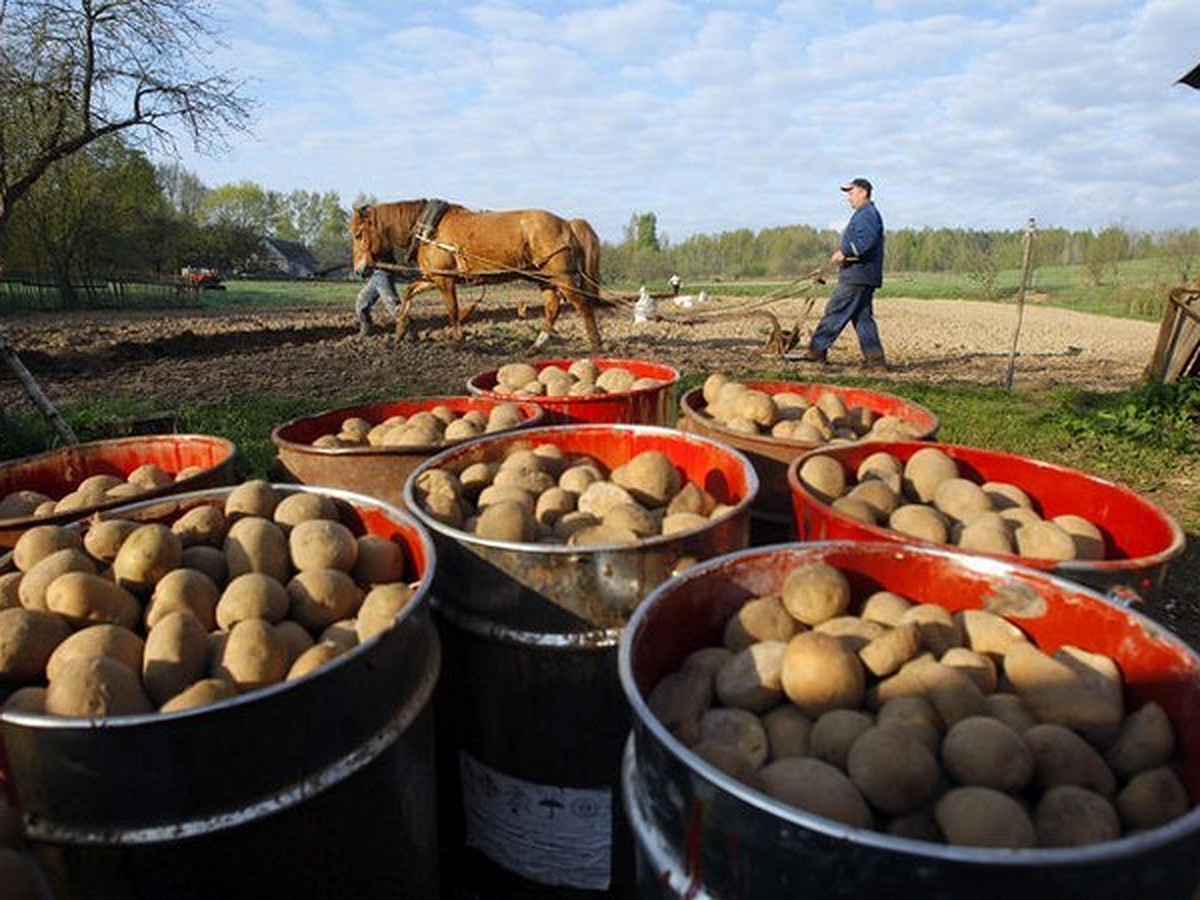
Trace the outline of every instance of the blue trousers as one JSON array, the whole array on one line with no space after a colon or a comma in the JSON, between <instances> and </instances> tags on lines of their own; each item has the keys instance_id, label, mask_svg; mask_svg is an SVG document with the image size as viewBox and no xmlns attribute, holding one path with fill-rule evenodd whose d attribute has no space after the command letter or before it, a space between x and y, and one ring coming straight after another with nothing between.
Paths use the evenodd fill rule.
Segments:
<instances>
[{"instance_id":1,"label":"blue trousers","mask_svg":"<svg viewBox=\"0 0 1200 900\"><path fill-rule=\"evenodd\" d=\"M848 324L854 325L863 356L883 356L883 350L873 312L873 302L874 286L839 283L830 297L822 317L811 338L810 348L820 351L827 351Z\"/></svg>"},{"instance_id":2,"label":"blue trousers","mask_svg":"<svg viewBox=\"0 0 1200 900\"><path fill-rule=\"evenodd\" d=\"M377 301L382 299L385 309L389 315L394 316L399 308L399 299L394 288L389 273L380 269L376 269L356 297L355 311L359 319L369 318L370 311Z\"/></svg>"}]
</instances>

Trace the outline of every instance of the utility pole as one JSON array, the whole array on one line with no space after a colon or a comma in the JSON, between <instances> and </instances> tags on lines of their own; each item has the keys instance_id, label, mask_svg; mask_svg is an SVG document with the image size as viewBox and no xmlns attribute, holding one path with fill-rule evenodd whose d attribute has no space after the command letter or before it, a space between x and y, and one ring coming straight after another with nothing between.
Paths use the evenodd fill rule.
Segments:
<instances>
[{"instance_id":1,"label":"utility pole","mask_svg":"<svg viewBox=\"0 0 1200 900\"><path fill-rule=\"evenodd\" d=\"M1029 283L1031 270L1033 239L1036 228L1035 219L1031 216L1026 224L1021 280L1017 298L1018 315L1009 360L1005 385L1011 391L1013 380L1016 354L1023 317L1025 298Z\"/></svg>"}]
</instances>

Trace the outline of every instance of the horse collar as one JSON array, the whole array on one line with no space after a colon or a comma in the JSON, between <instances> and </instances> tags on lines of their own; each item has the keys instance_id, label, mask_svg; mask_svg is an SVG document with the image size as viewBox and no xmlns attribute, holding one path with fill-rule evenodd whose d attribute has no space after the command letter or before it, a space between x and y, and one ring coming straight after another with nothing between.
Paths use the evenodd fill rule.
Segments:
<instances>
[{"instance_id":1,"label":"horse collar","mask_svg":"<svg viewBox=\"0 0 1200 900\"><path fill-rule=\"evenodd\" d=\"M433 241L438 224L450 205L447 201L437 199L426 199L411 234L408 250L409 260L413 259L420 243Z\"/></svg>"}]
</instances>

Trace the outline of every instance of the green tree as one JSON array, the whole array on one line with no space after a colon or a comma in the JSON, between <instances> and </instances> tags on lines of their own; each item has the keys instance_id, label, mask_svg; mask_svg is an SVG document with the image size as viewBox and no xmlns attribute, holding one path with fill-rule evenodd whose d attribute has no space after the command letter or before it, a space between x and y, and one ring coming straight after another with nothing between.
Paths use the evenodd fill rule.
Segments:
<instances>
[{"instance_id":1,"label":"green tree","mask_svg":"<svg viewBox=\"0 0 1200 900\"><path fill-rule=\"evenodd\" d=\"M1200 261L1200 229L1171 229L1161 237L1162 249L1174 265L1181 283L1188 284L1196 274L1197 266Z\"/></svg>"},{"instance_id":2,"label":"green tree","mask_svg":"<svg viewBox=\"0 0 1200 900\"><path fill-rule=\"evenodd\" d=\"M226 133L247 128L250 104L231 75L214 70L207 61L218 36L205 0L3 0L0 4L0 234L5 230L15 207L54 166L104 138L123 134L133 147L176 152L176 127L201 151L222 147Z\"/></svg>"}]
</instances>

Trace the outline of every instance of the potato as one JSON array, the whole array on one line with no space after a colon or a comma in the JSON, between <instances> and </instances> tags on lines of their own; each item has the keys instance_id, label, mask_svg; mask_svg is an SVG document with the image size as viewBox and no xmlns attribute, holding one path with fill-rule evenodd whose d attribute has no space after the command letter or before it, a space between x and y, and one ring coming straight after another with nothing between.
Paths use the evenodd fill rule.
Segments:
<instances>
[{"instance_id":1,"label":"potato","mask_svg":"<svg viewBox=\"0 0 1200 900\"><path fill-rule=\"evenodd\" d=\"M229 575L227 562L223 549L206 545L194 545L184 549L181 558L181 567L198 571L210 578L218 588L227 583Z\"/></svg>"},{"instance_id":2,"label":"potato","mask_svg":"<svg viewBox=\"0 0 1200 900\"><path fill-rule=\"evenodd\" d=\"M277 524L261 516L245 515L232 523L223 543L230 578L234 578L247 572L260 572L271 576L284 583L291 575L289 540Z\"/></svg>"},{"instance_id":3,"label":"potato","mask_svg":"<svg viewBox=\"0 0 1200 900\"><path fill-rule=\"evenodd\" d=\"M1004 482L997 482L989 481L982 484L981 488L990 501L994 509L1001 510L1017 507L1032 510L1033 504L1031 499L1025 491L1016 485Z\"/></svg>"},{"instance_id":4,"label":"potato","mask_svg":"<svg viewBox=\"0 0 1200 900\"><path fill-rule=\"evenodd\" d=\"M405 549L398 541L377 535L365 534L357 538L356 562L351 574L359 584L368 587L402 580L407 562Z\"/></svg>"},{"instance_id":5,"label":"potato","mask_svg":"<svg viewBox=\"0 0 1200 900\"><path fill-rule=\"evenodd\" d=\"M1127 779L1139 772L1164 765L1168 762L1175 750L1175 736L1170 720L1161 706L1151 700L1124 718L1118 738L1104 751L1104 758L1111 768L1121 777Z\"/></svg>"},{"instance_id":6,"label":"potato","mask_svg":"<svg viewBox=\"0 0 1200 900\"><path fill-rule=\"evenodd\" d=\"M1011 555L1015 552L1010 534L1002 519L992 520L981 516L964 526L951 530L951 541L962 550L990 554Z\"/></svg>"},{"instance_id":7,"label":"potato","mask_svg":"<svg viewBox=\"0 0 1200 900\"><path fill-rule=\"evenodd\" d=\"M19 585L23 577L23 572L14 569L0 574L0 610L20 607Z\"/></svg>"},{"instance_id":8,"label":"potato","mask_svg":"<svg viewBox=\"0 0 1200 900\"><path fill-rule=\"evenodd\" d=\"M790 639L797 629L797 621L787 612L778 596L765 596L748 600L727 620L723 644L732 651L737 652L758 641L778 641L785 642Z\"/></svg>"},{"instance_id":9,"label":"potato","mask_svg":"<svg viewBox=\"0 0 1200 900\"><path fill-rule=\"evenodd\" d=\"M1013 689L1026 703L1035 717L1042 722L1059 724L1076 730L1085 735L1116 736L1123 718L1123 709L1119 696L1115 697L1094 678L1085 675L1062 660L1050 657L1029 642L1018 642L1011 646L1003 659L1004 672Z\"/></svg>"},{"instance_id":10,"label":"potato","mask_svg":"<svg viewBox=\"0 0 1200 900\"><path fill-rule=\"evenodd\" d=\"M813 721L792 704L783 704L761 715L760 721L767 737L768 749L768 760L773 761L790 757L803 757L809 755L809 742Z\"/></svg>"},{"instance_id":11,"label":"potato","mask_svg":"<svg viewBox=\"0 0 1200 900\"><path fill-rule=\"evenodd\" d=\"M735 655L725 647L710 646L698 649L690 653L684 660L681 666L681 670L698 670L705 674L711 679L715 678L716 672Z\"/></svg>"},{"instance_id":12,"label":"potato","mask_svg":"<svg viewBox=\"0 0 1200 900\"><path fill-rule=\"evenodd\" d=\"M288 540L289 551L293 565L300 571L316 569L336 569L347 573L352 571L357 560L357 540L349 528L339 522L327 519L310 519L297 523L292 527Z\"/></svg>"},{"instance_id":13,"label":"potato","mask_svg":"<svg viewBox=\"0 0 1200 900\"><path fill-rule=\"evenodd\" d=\"M911 601L899 595L889 591L877 591L869 596L864 602L860 615L864 620L875 621L888 626L894 626L900 623L905 612L914 605Z\"/></svg>"},{"instance_id":14,"label":"potato","mask_svg":"<svg viewBox=\"0 0 1200 900\"><path fill-rule=\"evenodd\" d=\"M857 521L869 524L877 524L880 517L875 507L862 500L851 497L840 497L832 501L831 505L834 510Z\"/></svg>"},{"instance_id":15,"label":"potato","mask_svg":"<svg viewBox=\"0 0 1200 900\"><path fill-rule=\"evenodd\" d=\"M1114 774L1097 751L1077 733L1063 725L1043 722L1027 730L1022 736L1034 759L1037 781L1044 790L1058 785L1069 784L1086 788L1106 796L1112 796L1115 792L1117 784Z\"/></svg>"},{"instance_id":16,"label":"potato","mask_svg":"<svg viewBox=\"0 0 1200 900\"><path fill-rule=\"evenodd\" d=\"M695 484L689 481L683 485L667 505L666 512L668 516L677 513L690 513L698 515L707 516L711 514L716 506L716 500L712 495Z\"/></svg>"},{"instance_id":17,"label":"potato","mask_svg":"<svg viewBox=\"0 0 1200 900\"><path fill-rule=\"evenodd\" d=\"M145 625L151 630L163 616L171 612L185 610L196 616L206 631L210 631L217 627L216 610L221 593L216 583L210 576L199 570L181 566L170 571L158 581L145 611Z\"/></svg>"},{"instance_id":18,"label":"potato","mask_svg":"<svg viewBox=\"0 0 1200 900\"><path fill-rule=\"evenodd\" d=\"M336 621L354 616L363 602L363 592L349 575L338 569L310 569L298 573L288 581L286 587L290 602L290 617L314 633Z\"/></svg>"},{"instance_id":19,"label":"potato","mask_svg":"<svg viewBox=\"0 0 1200 900\"><path fill-rule=\"evenodd\" d=\"M1059 785L1045 792L1038 801L1034 814L1034 822L1039 846L1051 848L1060 847L1077 847L1118 839L1121 835L1120 819L1112 803L1106 798L1092 791L1073 785Z\"/></svg>"},{"instance_id":20,"label":"potato","mask_svg":"<svg viewBox=\"0 0 1200 900\"><path fill-rule=\"evenodd\" d=\"M928 700L948 727L968 716L982 715L985 709L985 697L972 679L960 670L940 663L927 653L906 664L894 675L879 683L874 691L876 700L880 705L897 696L920 696Z\"/></svg>"},{"instance_id":21,"label":"potato","mask_svg":"<svg viewBox=\"0 0 1200 900\"><path fill-rule=\"evenodd\" d=\"M922 744L934 754L940 753L944 727L940 716L930 701L920 696L899 696L889 700L880 707L876 714L875 722L879 727L900 730Z\"/></svg>"},{"instance_id":22,"label":"potato","mask_svg":"<svg viewBox=\"0 0 1200 900\"><path fill-rule=\"evenodd\" d=\"M856 828L870 828L874 822L871 812L861 794L848 777L836 768L819 760L806 758L788 758L767 764L758 772L758 780L764 792L776 799L819 816L831 819Z\"/></svg>"},{"instance_id":23,"label":"potato","mask_svg":"<svg viewBox=\"0 0 1200 900\"><path fill-rule=\"evenodd\" d=\"M870 454L860 462L856 470L855 476L858 482L863 482L872 478L883 481L889 485L893 483L898 486L904 469L904 463L891 453L884 451L879 451Z\"/></svg>"},{"instance_id":24,"label":"potato","mask_svg":"<svg viewBox=\"0 0 1200 900\"><path fill-rule=\"evenodd\" d=\"M319 641L308 648L291 663L284 680L291 681L303 677L320 668L333 659L348 652L348 648L331 641Z\"/></svg>"},{"instance_id":25,"label":"potato","mask_svg":"<svg viewBox=\"0 0 1200 900\"><path fill-rule=\"evenodd\" d=\"M221 594L215 608L216 627L228 632L237 622L249 619L263 619L273 624L280 622L288 615L291 602L287 589L278 579L260 572L247 572L232 579Z\"/></svg>"},{"instance_id":26,"label":"potato","mask_svg":"<svg viewBox=\"0 0 1200 900\"><path fill-rule=\"evenodd\" d=\"M1036 832L1029 815L1017 800L1001 792L990 788L975 786L965 786L951 789L939 799L935 807L935 817L947 843L954 845L1018 849L1036 846Z\"/></svg>"},{"instance_id":27,"label":"potato","mask_svg":"<svg viewBox=\"0 0 1200 900\"><path fill-rule=\"evenodd\" d=\"M955 723L946 733L941 746L941 758L947 774L960 784L985 786L1011 794L1020 793L1032 779L1035 768L1034 757L1020 735L1001 721L985 716L969 716Z\"/></svg>"},{"instance_id":28,"label":"potato","mask_svg":"<svg viewBox=\"0 0 1200 900\"><path fill-rule=\"evenodd\" d=\"M666 535L678 534L704 527L708 524L709 518L696 513L682 512L677 512L664 517L661 526L661 534ZM717 514L714 510L713 516Z\"/></svg>"},{"instance_id":29,"label":"potato","mask_svg":"<svg viewBox=\"0 0 1200 900\"><path fill-rule=\"evenodd\" d=\"M481 511L475 526L475 534L481 538L499 541L524 543L535 539L537 531L531 508L524 503L514 500L503 500L489 505Z\"/></svg>"},{"instance_id":30,"label":"potato","mask_svg":"<svg viewBox=\"0 0 1200 900\"><path fill-rule=\"evenodd\" d=\"M917 603L906 611L901 618L901 624L911 623L916 625L919 631L921 644L939 658L951 648L961 646L964 640L960 624L946 608L934 603Z\"/></svg>"},{"instance_id":31,"label":"potato","mask_svg":"<svg viewBox=\"0 0 1200 900\"><path fill-rule=\"evenodd\" d=\"M301 522L315 519L338 520L337 506L329 496L313 492L304 491L285 495L279 501L272 514L272 520L287 531Z\"/></svg>"},{"instance_id":32,"label":"potato","mask_svg":"<svg viewBox=\"0 0 1200 900\"><path fill-rule=\"evenodd\" d=\"M952 519L963 521L969 521L979 513L991 511L993 503L978 484L966 478L955 477L943 480L936 485L932 498L933 505L944 514Z\"/></svg>"},{"instance_id":33,"label":"potato","mask_svg":"<svg viewBox=\"0 0 1200 900\"><path fill-rule=\"evenodd\" d=\"M1083 517L1071 514L1064 514L1053 517L1050 521L1065 531L1073 539L1075 551L1074 558L1084 560L1101 560L1105 558L1105 540L1103 534L1097 526Z\"/></svg>"},{"instance_id":34,"label":"potato","mask_svg":"<svg viewBox=\"0 0 1200 900\"><path fill-rule=\"evenodd\" d=\"M97 624L80 629L61 642L50 656L45 665L45 677L52 681L70 659L81 656L110 656L135 672L141 672L144 647L144 640L130 628L110 624Z\"/></svg>"},{"instance_id":35,"label":"potato","mask_svg":"<svg viewBox=\"0 0 1200 900\"><path fill-rule=\"evenodd\" d=\"M1047 521L1037 521L1022 525L1014 532L1018 555L1040 559L1071 560L1076 558L1075 541L1067 531L1057 524Z\"/></svg>"},{"instance_id":36,"label":"potato","mask_svg":"<svg viewBox=\"0 0 1200 900\"><path fill-rule=\"evenodd\" d=\"M734 746L748 759L755 770L766 762L768 755L768 744L765 730L756 715L746 710L723 708L713 708L704 712L700 718L700 742L719 742Z\"/></svg>"},{"instance_id":37,"label":"potato","mask_svg":"<svg viewBox=\"0 0 1200 900\"><path fill-rule=\"evenodd\" d=\"M691 751L703 760L725 774L744 784L753 786L757 785L757 771L751 760L735 745L719 741L699 741L690 746Z\"/></svg>"},{"instance_id":38,"label":"potato","mask_svg":"<svg viewBox=\"0 0 1200 900\"><path fill-rule=\"evenodd\" d=\"M782 698L782 670L789 645L779 641L763 641L754 644L735 654L715 673L714 688L717 699L725 706L744 709L754 712L763 712L778 704Z\"/></svg>"},{"instance_id":39,"label":"potato","mask_svg":"<svg viewBox=\"0 0 1200 900\"><path fill-rule=\"evenodd\" d=\"M1163 766L1141 772L1132 777L1116 797L1116 807L1122 820L1128 828L1142 830L1156 828L1187 813L1191 806L1186 790L1177 775L1171 768Z\"/></svg>"},{"instance_id":40,"label":"potato","mask_svg":"<svg viewBox=\"0 0 1200 900\"><path fill-rule=\"evenodd\" d=\"M289 668L287 644L270 623L260 619L248 619L235 624L229 633L213 667L214 674L231 682L242 693L282 681L285 677Z\"/></svg>"},{"instance_id":41,"label":"potato","mask_svg":"<svg viewBox=\"0 0 1200 900\"><path fill-rule=\"evenodd\" d=\"M1017 694L1005 692L999 692L988 695L985 699L985 714L1003 722L1019 734L1023 734L1038 723L1023 700Z\"/></svg>"},{"instance_id":42,"label":"potato","mask_svg":"<svg viewBox=\"0 0 1200 900\"><path fill-rule=\"evenodd\" d=\"M785 577L781 587L781 597L784 607L799 622L811 626L844 613L850 605L850 587L845 577L837 568L822 562L799 566L791 570Z\"/></svg>"},{"instance_id":43,"label":"potato","mask_svg":"<svg viewBox=\"0 0 1200 900\"><path fill-rule=\"evenodd\" d=\"M83 537L83 548L95 559L103 563L112 563L121 545L128 536L142 524L128 519L99 519L91 521Z\"/></svg>"},{"instance_id":44,"label":"potato","mask_svg":"<svg viewBox=\"0 0 1200 900\"><path fill-rule=\"evenodd\" d=\"M64 573L74 571L95 574L96 567L86 552L79 548L69 547L49 553L25 572L18 586L18 596L22 606L29 609L46 610L46 593L50 584Z\"/></svg>"},{"instance_id":45,"label":"potato","mask_svg":"<svg viewBox=\"0 0 1200 900\"><path fill-rule=\"evenodd\" d=\"M873 640L883 635L887 629L883 625L851 615L840 615L824 621L814 626L812 630L839 638L852 650L858 653Z\"/></svg>"},{"instance_id":46,"label":"potato","mask_svg":"<svg viewBox=\"0 0 1200 900\"><path fill-rule=\"evenodd\" d=\"M358 646L357 622L355 618L347 618L332 623L323 629L319 634L317 641L331 641L348 650Z\"/></svg>"},{"instance_id":47,"label":"potato","mask_svg":"<svg viewBox=\"0 0 1200 900\"><path fill-rule=\"evenodd\" d=\"M227 520L233 522L246 516L270 519L273 515L276 506L281 498L279 494L270 483L260 479L252 479L235 486L226 497L224 511Z\"/></svg>"},{"instance_id":48,"label":"potato","mask_svg":"<svg viewBox=\"0 0 1200 900\"><path fill-rule=\"evenodd\" d=\"M290 619L285 619L275 625L275 631L284 641L286 646L289 666L306 650L315 643L313 636L300 624Z\"/></svg>"},{"instance_id":49,"label":"potato","mask_svg":"<svg viewBox=\"0 0 1200 900\"><path fill-rule=\"evenodd\" d=\"M861 734L850 747L846 760L846 771L855 785L873 807L891 815L913 812L932 798L939 784L940 772L935 755L916 738L901 730L873 727Z\"/></svg>"},{"instance_id":50,"label":"potato","mask_svg":"<svg viewBox=\"0 0 1200 900\"><path fill-rule=\"evenodd\" d=\"M141 672L146 692L156 706L160 706L205 676L208 664L208 652L207 633L198 619L189 612L180 610L164 615L150 631L146 639Z\"/></svg>"},{"instance_id":51,"label":"potato","mask_svg":"<svg viewBox=\"0 0 1200 900\"><path fill-rule=\"evenodd\" d=\"M40 680L43 676L47 662L57 646L71 634L71 628L63 618L53 613L20 607L0 610L0 680L7 680L20 683Z\"/></svg>"},{"instance_id":52,"label":"potato","mask_svg":"<svg viewBox=\"0 0 1200 900\"><path fill-rule=\"evenodd\" d=\"M142 608L134 596L127 590L104 577L90 572L74 571L61 574L50 583L46 591L45 601L47 609L60 615L74 626L81 627L93 624L115 624L131 630L136 627L142 615Z\"/></svg>"},{"instance_id":53,"label":"potato","mask_svg":"<svg viewBox=\"0 0 1200 900\"><path fill-rule=\"evenodd\" d=\"M875 724L873 719L869 714L857 709L835 709L824 713L815 719L809 734L809 756L835 766L840 770L845 770L850 749L858 738Z\"/></svg>"},{"instance_id":54,"label":"potato","mask_svg":"<svg viewBox=\"0 0 1200 900\"><path fill-rule=\"evenodd\" d=\"M414 592L408 584L400 582L392 582L373 586L366 594L356 614L356 631L359 643L364 643L392 626L414 596Z\"/></svg>"},{"instance_id":55,"label":"potato","mask_svg":"<svg viewBox=\"0 0 1200 900\"><path fill-rule=\"evenodd\" d=\"M902 483L905 494L911 499L923 503L933 502L937 487L944 481L959 477L958 463L942 450L935 447L926 447L913 453L903 467Z\"/></svg>"},{"instance_id":56,"label":"potato","mask_svg":"<svg viewBox=\"0 0 1200 900\"><path fill-rule=\"evenodd\" d=\"M59 525L39 525L25 530L16 541L13 548L13 563L21 572L27 572L39 561L54 552L68 548L83 549L82 539L78 531Z\"/></svg>"},{"instance_id":57,"label":"potato","mask_svg":"<svg viewBox=\"0 0 1200 900\"><path fill-rule=\"evenodd\" d=\"M834 708L856 708L862 703L865 686L865 674L857 655L838 638L816 632L804 632L793 637L787 644L782 669L782 686L789 699L807 715L814 717Z\"/></svg>"},{"instance_id":58,"label":"potato","mask_svg":"<svg viewBox=\"0 0 1200 900\"><path fill-rule=\"evenodd\" d=\"M949 538L949 522L943 514L932 507L917 503L909 503L897 507L887 519L887 527L901 534L921 540L945 544Z\"/></svg>"},{"instance_id":59,"label":"potato","mask_svg":"<svg viewBox=\"0 0 1200 900\"><path fill-rule=\"evenodd\" d=\"M639 539L658 534L660 526L654 515L644 507L635 503L629 504L619 504L611 508L602 518L602 524L610 527L627 529L635 534Z\"/></svg>"},{"instance_id":60,"label":"potato","mask_svg":"<svg viewBox=\"0 0 1200 900\"><path fill-rule=\"evenodd\" d=\"M960 669L971 678L986 696L996 691L998 684L998 674L996 665L991 658L964 647L951 647L943 653L940 660L942 664Z\"/></svg>"},{"instance_id":61,"label":"potato","mask_svg":"<svg viewBox=\"0 0 1200 900\"><path fill-rule=\"evenodd\" d=\"M1029 641L1022 630L1006 619L986 610L968 609L956 612L953 615L966 646L978 653L1001 658L1014 643Z\"/></svg>"},{"instance_id":62,"label":"potato","mask_svg":"<svg viewBox=\"0 0 1200 900\"><path fill-rule=\"evenodd\" d=\"M844 493L846 485L846 478L844 470L840 462L832 457L818 453L807 458L800 466L798 473L801 482L817 499L829 504Z\"/></svg>"},{"instance_id":63,"label":"potato","mask_svg":"<svg viewBox=\"0 0 1200 900\"><path fill-rule=\"evenodd\" d=\"M853 486L845 495L843 499L857 500L869 506L874 512L875 521L885 521L901 503L900 496L881 480L872 478Z\"/></svg>"},{"instance_id":64,"label":"potato","mask_svg":"<svg viewBox=\"0 0 1200 900\"><path fill-rule=\"evenodd\" d=\"M0 706L0 710L38 714L45 714L45 696L46 688L39 685L27 685L12 692Z\"/></svg>"},{"instance_id":65,"label":"potato","mask_svg":"<svg viewBox=\"0 0 1200 900\"><path fill-rule=\"evenodd\" d=\"M666 675L658 681L647 697L647 704L650 710L668 730L678 738L688 744L698 743L700 739L699 719L712 705L714 694L713 676L698 668L677 670Z\"/></svg>"},{"instance_id":66,"label":"potato","mask_svg":"<svg viewBox=\"0 0 1200 900\"><path fill-rule=\"evenodd\" d=\"M165 525L150 523L141 526L130 534L122 544L112 565L113 573L118 584L135 594L149 596L158 580L171 570L181 565L182 545L178 535Z\"/></svg>"},{"instance_id":67,"label":"potato","mask_svg":"<svg viewBox=\"0 0 1200 900\"><path fill-rule=\"evenodd\" d=\"M605 475L597 466L590 464L575 464L564 469L558 480L558 486L579 496L590 486L594 483L606 481Z\"/></svg>"},{"instance_id":68,"label":"potato","mask_svg":"<svg viewBox=\"0 0 1200 900\"><path fill-rule=\"evenodd\" d=\"M80 656L67 661L48 686L45 698L46 714L73 717L99 718L150 713L153 708L136 673L115 659L105 656Z\"/></svg>"},{"instance_id":69,"label":"potato","mask_svg":"<svg viewBox=\"0 0 1200 900\"><path fill-rule=\"evenodd\" d=\"M231 681L219 678L205 678L197 681L175 696L171 698L160 707L160 713L172 713L211 705L237 696L237 689Z\"/></svg>"}]
</instances>

